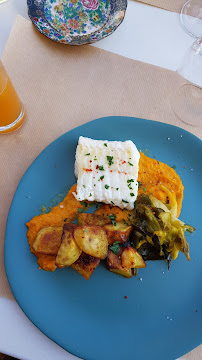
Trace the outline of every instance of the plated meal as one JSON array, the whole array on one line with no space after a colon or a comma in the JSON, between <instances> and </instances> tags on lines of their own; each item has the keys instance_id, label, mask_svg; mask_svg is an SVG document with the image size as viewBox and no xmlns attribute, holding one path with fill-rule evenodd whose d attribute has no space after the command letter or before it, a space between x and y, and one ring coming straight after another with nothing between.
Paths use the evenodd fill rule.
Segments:
<instances>
[{"instance_id":1,"label":"plated meal","mask_svg":"<svg viewBox=\"0 0 202 360\"><path fill-rule=\"evenodd\" d=\"M159 161L151 158L138 151L133 141L109 141L95 140L80 136L76 150L75 173L77 180L77 184L73 184L66 196L60 204L52 208L49 213L44 213L31 219L27 224L28 228L27 236L31 251L38 259L39 268L49 271L53 271L57 268L71 267L88 280L102 260L109 271L128 278L137 275L137 271L145 267L148 260L166 260L169 267L171 260L176 260L181 250L190 261L189 246L185 236L185 231L194 232L194 228L178 219L182 205L184 187L180 178L174 169Z\"/></svg>"}]
</instances>

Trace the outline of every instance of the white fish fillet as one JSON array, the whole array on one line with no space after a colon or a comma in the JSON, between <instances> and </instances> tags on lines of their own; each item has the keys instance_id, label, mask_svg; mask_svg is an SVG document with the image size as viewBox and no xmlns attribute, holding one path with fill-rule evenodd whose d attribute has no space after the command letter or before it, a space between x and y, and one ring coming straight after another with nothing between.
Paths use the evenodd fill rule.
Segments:
<instances>
[{"instance_id":1,"label":"white fish fillet","mask_svg":"<svg viewBox=\"0 0 202 360\"><path fill-rule=\"evenodd\" d=\"M77 190L74 194L75 198L80 201L86 200L91 201L102 202L108 204L112 204L129 210L134 208L134 203L137 197L138 188L138 184L137 180L138 176L138 168L140 155L134 143L129 140L124 142L118 141L109 141L95 140L80 136L76 151L75 172L77 179Z\"/></svg>"}]
</instances>

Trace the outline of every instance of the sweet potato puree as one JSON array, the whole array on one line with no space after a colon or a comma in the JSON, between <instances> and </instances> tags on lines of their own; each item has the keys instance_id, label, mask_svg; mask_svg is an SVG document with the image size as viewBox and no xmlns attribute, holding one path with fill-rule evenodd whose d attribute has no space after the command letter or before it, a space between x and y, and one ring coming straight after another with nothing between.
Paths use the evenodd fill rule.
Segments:
<instances>
[{"instance_id":1,"label":"sweet potato puree","mask_svg":"<svg viewBox=\"0 0 202 360\"><path fill-rule=\"evenodd\" d=\"M171 168L167 165L154 159L149 158L142 153L140 153L139 171L138 180L140 182L139 187L138 194L144 193L147 194L152 194L162 202L167 203L167 193L162 189L162 185L166 188L176 197L177 205L177 212L179 217L183 196L183 190L184 188L180 179L175 170ZM50 226L63 227L65 222L72 222L77 217L78 209L85 209L84 205L77 201L72 193L76 190L76 185L73 185L64 199L60 204L52 209L49 213L36 216L27 223L28 229L27 236L31 251L37 256L39 266L45 270L54 271L56 268L54 255L49 255L37 253L33 250L32 246L37 234L42 228ZM117 221L121 221L125 218L126 222L131 211L121 209L117 207L113 207L113 212L116 216ZM111 206L109 205L102 205L95 213L105 216L112 213Z\"/></svg>"}]
</instances>

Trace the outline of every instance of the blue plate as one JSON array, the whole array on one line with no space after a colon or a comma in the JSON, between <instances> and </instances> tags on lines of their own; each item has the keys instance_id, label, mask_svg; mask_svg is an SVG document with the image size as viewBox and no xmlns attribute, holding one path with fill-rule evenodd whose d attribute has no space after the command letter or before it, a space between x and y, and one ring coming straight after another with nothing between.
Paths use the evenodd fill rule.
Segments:
<instances>
[{"instance_id":1,"label":"blue plate","mask_svg":"<svg viewBox=\"0 0 202 360\"><path fill-rule=\"evenodd\" d=\"M65 44L72 45L80 45L93 43L106 37L113 33L122 22L124 18L127 6L127 0L27 0L28 10L28 14L33 23L40 32L52 40Z\"/></svg>"},{"instance_id":2,"label":"blue plate","mask_svg":"<svg viewBox=\"0 0 202 360\"><path fill-rule=\"evenodd\" d=\"M88 123L70 131L53 142L41 153L25 173L19 184L10 209L7 223L5 243L5 267L10 286L19 305L31 321L45 334L69 352L87 360L140 360L173 360L199 345L202 339L202 243L201 239L202 197L201 183L202 173L202 143L197 137L177 127L157 122L128 117L106 117ZM147 268L140 270L137 278L125 279L108 271L101 264L88 282L71 268L58 269L54 272L39 271L36 258L30 251L26 236L27 229L25 223L40 212L41 206L50 204L52 199L56 201L62 198L67 190L76 180L74 176L74 167L75 149L80 135L97 139L122 140L132 139L139 149L171 166L175 165L185 187L182 211L180 217L185 222L193 225L197 230L193 236L187 236L190 246L191 262L187 261L184 255L180 254L177 260L171 264L171 268L168 272L166 263L162 261L148 262Z\"/></svg>"}]
</instances>

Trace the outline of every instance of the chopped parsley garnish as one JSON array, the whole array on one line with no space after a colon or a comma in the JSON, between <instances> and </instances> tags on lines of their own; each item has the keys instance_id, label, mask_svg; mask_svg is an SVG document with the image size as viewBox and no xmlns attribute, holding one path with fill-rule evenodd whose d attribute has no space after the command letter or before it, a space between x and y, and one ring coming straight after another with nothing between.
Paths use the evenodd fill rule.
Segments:
<instances>
[{"instance_id":1,"label":"chopped parsley garnish","mask_svg":"<svg viewBox=\"0 0 202 360\"><path fill-rule=\"evenodd\" d=\"M105 185L105 187L107 190L110 186L109 185Z\"/></svg>"},{"instance_id":2,"label":"chopped parsley garnish","mask_svg":"<svg viewBox=\"0 0 202 360\"><path fill-rule=\"evenodd\" d=\"M116 188L117 192L119 189L120 188Z\"/></svg>"},{"instance_id":3,"label":"chopped parsley garnish","mask_svg":"<svg viewBox=\"0 0 202 360\"><path fill-rule=\"evenodd\" d=\"M87 229L84 229L84 232L87 232Z\"/></svg>"},{"instance_id":4,"label":"chopped parsley garnish","mask_svg":"<svg viewBox=\"0 0 202 360\"><path fill-rule=\"evenodd\" d=\"M94 184L94 188L96 185L97 184Z\"/></svg>"},{"instance_id":5,"label":"chopped parsley garnish","mask_svg":"<svg viewBox=\"0 0 202 360\"><path fill-rule=\"evenodd\" d=\"M144 186L143 190L146 192L146 188Z\"/></svg>"},{"instance_id":6,"label":"chopped parsley garnish","mask_svg":"<svg viewBox=\"0 0 202 360\"><path fill-rule=\"evenodd\" d=\"M158 165L159 163L159 161L157 160Z\"/></svg>"},{"instance_id":7,"label":"chopped parsley garnish","mask_svg":"<svg viewBox=\"0 0 202 360\"><path fill-rule=\"evenodd\" d=\"M102 166L97 167L100 169L98 170L104 171L104 167Z\"/></svg>"},{"instance_id":8,"label":"chopped parsley garnish","mask_svg":"<svg viewBox=\"0 0 202 360\"><path fill-rule=\"evenodd\" d=\"M123 221L124 224L129 226L129 225L124 218ZM128 218L128 220L129 220L129 219Z\"/></svg>"},{"instance_id":9,"label":"chopped parsley garnish","mask_svg":"<svg viewBox=\"0 0 202 360\"><path fill-rule=\"evenodd\" d=\"M107 147L107 143L103 143L105 144L103 145Z\"/></svg>"},{"instance_id":10,"label":"chopped parsley garnish","mask_svg":"<svg viewBox=\"0 0 202 360\"><path fill-rule=\"evenodd\" d=\"M84 188L86 188L86 185L83 185Z\"/></svg>"},{"instance_id":11,"label":"chopped parsley garnish","mask_svg":"<svg viewBox=\"0 0 202 360\"><path fill-rule=\"evenodd\" d=\"M116 215L115 214L111 214L106 216L111 220L113 225L116 226Z\"/></svg>"},{"instance_id":12,"label":"chopped parsley garnish","mask_svg":"<svg viewBox=\"0 0 202 360\"><path fill-rule=\"evenodd\" d=\"M132 163L128 162L128 163L130 166L134 166Z\"/></svg>"},{"instance_id":13,"label":"chopped parsley garnish","mask_svg":"<svg viewBox=\"0 0 202 360\"><path fill-rule=\"evenodd\" d=\"M79 208L78 207L78 212L81 213L83 212L83 209Z\"/></svg>"},{"instance_id":14,"label":"chopped parsley garnish","mask_svg":"<svg viewBox=\"0 0 202 360\"><path fill-rule=\"evenodd\" d=\"M171 167L174 169L176 169L176 165L175 165Z\"/></svg>"},{"instance_id":15,"label":"chopped parsley garnish","mask_svg":"<svg viewBox=\"0 0 202 360\"><path fill-rule=\"evenodd\" d=\"M66 217L64 220L64 223L67 219Z\"/></svg>"},{"instance_id":16,"label":"chopped parsley garnish","mask_svg":"<svg viewBox=\"0 0 202 360\"><path fill-rule=\"evenodd\" d=\"M114 206L114 202L112 201L111 202Z\"/></svg>"},{"instance_id":17,"label":"chopped parsley garnish","mask_svg":"<svg viewBox=\"0 0 202 360\"><path fill-rule=\"evenodd\" d=\"M128 183L134 182L134 179L128 179L127 182Z\"/></svg>"},{"instance_id":18,"label":"chopped parsley garnish","mask_svg":"<svg viewBox=\"0 0 202 360\"><path fill-rule=\"evenodd\" d=\"M85 156L89 156L90 154L91 153L87 153L86 155L85 153Z\"/></svg>"},{"instance_id":19,"label":"chopped parsley garnish","mask_svg":"<svg viewBox=\"0 0 202 360\"><path fill-rule=\"evenodd\" d=\"M83 206L87 207L88 206L86 202L82 201L79 203Z\"/></svg>"},{"instance_id":20,"label":"chopped parsley garnish","mask_svg":"<svg viewBox=\"0 0 202 360\"><path fill-rule=\"evenodd\" d=\"M119 245L120 241L116 241L113 243L114 244L109 247L112 252L116 255L118 255L118 254L120 250L120 246Z\"/></svg>"},{"instance_id":21,"label":"chopped parsley garnish","mask_svg":"<svg viewBox=\"0 0 202 360\"><path fill-rule=\"evenodd\" d=\"M138 186L142 185L141 184L140 180L139 182L138 180Z\"/></svg>"},{"instance_id":22,"label":"chopped parsley garnish","mask_svg":"<svg viewBox=\"0 0 202 360\"><path fill-rule=\"evenodd\" d=\"M100 180L103 180L104 179L104 175L100 177Z\"/></svg>"},{"instance_id":23,"label":"chopped parsley garnish","mask_svg":"<svg viewBox=\"0 0 202 360\"><path fill-rule=\"evenodd\" d=\"M135 196L134 193L130 193L130 196L133 196L131 197Z\"/></svg>"},{"instance_id":24,"label":"chopped parsley garnish","mask_svg":"<svg viewBox=\"0 0 202 360\"><path fill-rule=\"evenodd\" d=\"M130 203L127 201L122 199L122 202L126 203Z\"/></svg>"},{"instance_id":25,"label":"chopped parsley garnish","mask_svg":"<svg viewBox=\"0 0 202 360\"><path fill-rule=\"evenodd\" d=\"M93 195L90 193L89 196L90 197Z\"/></svg>"},{"instance_id":26,"label":"chopped parsley garnish","mask_svg":"<svg viewBox=\"0 0 202 360\"><path fill-rule=\"evenodd\" d=\"M113 161L113 156L107 156L107 159L110 167L114 162Z\"/></svg>"}]
</instances>

